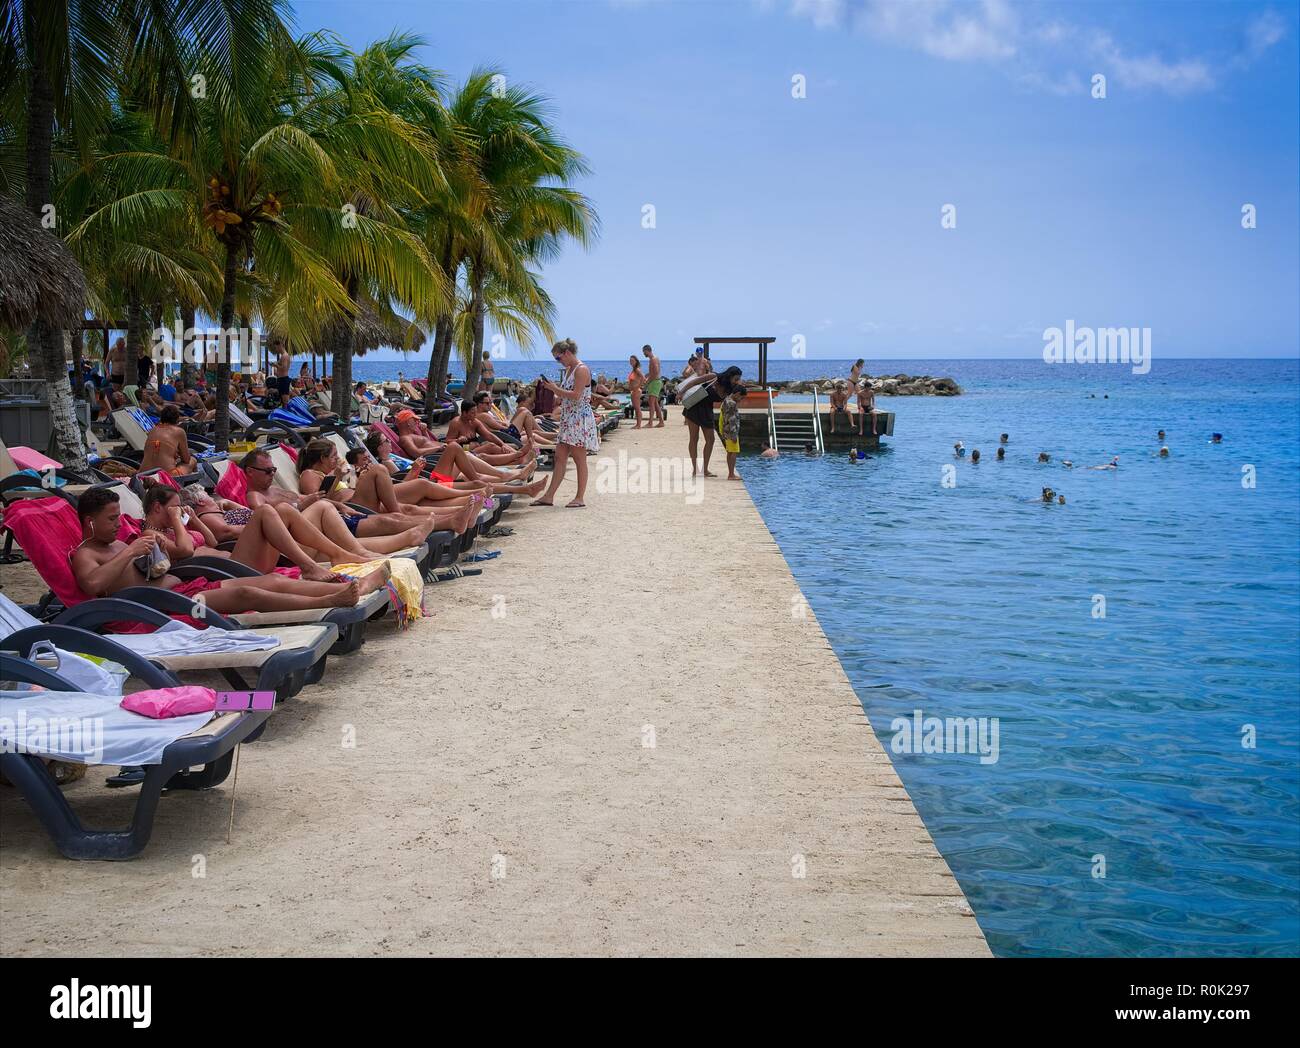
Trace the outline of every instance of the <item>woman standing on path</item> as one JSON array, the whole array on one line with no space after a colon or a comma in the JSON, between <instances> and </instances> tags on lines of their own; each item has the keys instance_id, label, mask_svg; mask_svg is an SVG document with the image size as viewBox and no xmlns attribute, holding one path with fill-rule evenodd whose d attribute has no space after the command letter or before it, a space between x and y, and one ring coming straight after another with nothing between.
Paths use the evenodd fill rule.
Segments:
<instances>
[{"instance_id":1,"label":"woman standing on path","mask_svg":"<svg viewBox=\"0 0 1300 1048\"><path fill-rule=\"evenodd\" d=\"M570 338L555 343L552 350L553 358L565 367L564 375L559 386L546 377L539 380L560 399L560 421L556 436L555 457L551 483L542 498L534 501L533 506L551 506L556 492L565 475L568 460L572 455L577 475L577 491L573 500L566 504L567 508L583 508L588 472L586 457L588 451L599 451L599 439L597 427L590 403L590 369L578 359L576 343Z\"/></svg>"},{"instance_id":2,"label":"woman standing on path","mask_svg":"<svg viewBox=\"0 0 1300 1048\"><path fill-rule=\"evenodd\" d=\"M689 450L692 463L692 476L698 475L697 452L700 433L704 432L705 444L703 455L703 476L708 477L716 476L708 468L715 438L713 404L719 403L733 392L742 373L740 368L733 365L719 375L708 373L692 376L679 383L677 393L679 402L684 404L684 419L689 429ZM702 386L702 395L698 392L691 396L688 392Z\"/></svg>"},{"instance_id":3,"label":"woman standing on path","mask_svg":"<svg viewBox=\"0 0 1300 1048\"><path fill-rule=\"evenodd\" d=\"M627 385L635 412L636 423L634 428L642 428L643 411L641 401L642 391L645 381L644 375L640 367L640 359L632 354L629 358L631 369L627 379Z\"/></svg>"}]
</instances>

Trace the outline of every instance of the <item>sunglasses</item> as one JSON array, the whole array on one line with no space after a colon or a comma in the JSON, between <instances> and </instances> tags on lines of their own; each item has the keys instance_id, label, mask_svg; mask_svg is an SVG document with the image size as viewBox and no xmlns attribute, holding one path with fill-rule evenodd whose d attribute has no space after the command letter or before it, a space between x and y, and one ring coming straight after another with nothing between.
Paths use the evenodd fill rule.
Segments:
<instances>
[{"instance_id":1,"label":"sunglasses","mask_svg":"<svg viewBox=\"0 0 1300 1048\"><path fill-rule=\"evenodd\" d=\"M275 474L279 468L277 466L267 467L249 466L248 469L261 471L270 474Z\"/></svg>"}]
</instances>

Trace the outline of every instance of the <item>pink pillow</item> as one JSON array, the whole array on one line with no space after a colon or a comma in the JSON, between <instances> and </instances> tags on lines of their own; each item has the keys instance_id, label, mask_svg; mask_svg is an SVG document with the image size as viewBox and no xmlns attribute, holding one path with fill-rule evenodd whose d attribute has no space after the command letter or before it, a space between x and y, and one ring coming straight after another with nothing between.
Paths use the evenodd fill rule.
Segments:
<instances>
[{"instance_id":1,"label":"pink pillow","mask_svg":"<svg viewBox=\"0 0 1300 1048\"><path fill-rule=\"evenodd\" d=\"M123 709L148 717L161 719L214 711L216 704L216 692L208 688L196 686L181 686L136 692L124 698L120 704Z\"/></svg>"}]
</instances>

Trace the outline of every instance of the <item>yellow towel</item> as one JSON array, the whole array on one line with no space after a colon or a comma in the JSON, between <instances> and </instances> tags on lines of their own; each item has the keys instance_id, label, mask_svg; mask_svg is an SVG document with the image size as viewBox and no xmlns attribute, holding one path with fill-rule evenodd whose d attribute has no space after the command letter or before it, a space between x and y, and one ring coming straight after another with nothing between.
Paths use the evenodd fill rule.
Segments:
<instances>
[{"instance_id":1,"label":"yellow towel","mask_svg":"<svg viewBox=\"0 0 1300 1048\"><path fill-rule=\"evenodd\" d=\"M415 561L409 558L388 558L392 573L388 586L389 601L397 616L400 629L423 616L422 602L424 583ZM380 568L384 562L377 560L372 562L335 565L331 570L339 574L359 578Z\"/></svg>"}]
</instances>

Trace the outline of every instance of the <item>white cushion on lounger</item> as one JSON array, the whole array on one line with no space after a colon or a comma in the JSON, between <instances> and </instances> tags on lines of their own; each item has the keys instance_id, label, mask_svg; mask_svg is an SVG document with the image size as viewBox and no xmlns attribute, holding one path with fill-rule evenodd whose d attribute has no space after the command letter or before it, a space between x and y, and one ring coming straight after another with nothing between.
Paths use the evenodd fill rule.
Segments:
<instances>
[{"instance_id":1,"label":"white cushion on lounger","mask_svg":"<svg viewBox=\"0 0 1300 1048\"><path fill-rule=\"evenodd\" d=\"M243 626L253 628L286 624L299 624L322 621L325 616L336 609L332 608L320 608L295 611L269 612L252 612L228 616ZM366 612L367 618L378 611L388 603L387 589L381 589L364 596L356 606Z\"/></svg>"},{"instance_id":2,"label":"white cushion on lounger","mask_svg":"<svg viewBox=\"0 0 1300 1048\"><path fill-rule=\"evenodd\" d=\"M278 646L261 650L157 656L157 661L169 670L176 671L219 669L243 669L259 667L279 651L287 649L301 650L316 646L323 639L331 640L337 631L329 624L316 624L279 626L259 630L239 631L257 634L277 640Z\"/></svg>"}]
</instances>

